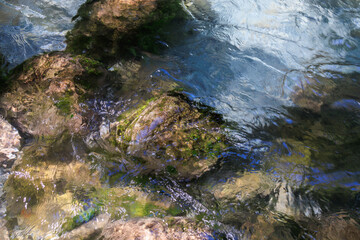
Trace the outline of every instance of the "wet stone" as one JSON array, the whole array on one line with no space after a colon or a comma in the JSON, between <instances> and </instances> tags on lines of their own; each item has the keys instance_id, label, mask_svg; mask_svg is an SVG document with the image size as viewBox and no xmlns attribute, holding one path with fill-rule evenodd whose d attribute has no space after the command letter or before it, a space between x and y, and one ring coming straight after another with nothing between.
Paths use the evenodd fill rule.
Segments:
<instances>
[{"instance_id":1,"label":"wet stone","mask_svg":"<svg viewBox=\"0 0 360 240\"><path fill-rule=\"evenodd\" d=\"M207 229L200 226L193 220L185 218L179 217L173 218L167 218L163 219L155 218L146 218L134 219L127 221L117 221L111 224L104 229L101 235L100 239L107 240L115 240L140 239L138 240L147 239L171 239L188 240L192 239L195 240L212 239L211 232Z\"/></svg>"},{"instance_id":2,"label":"wet stone","mask_svg":"<svg viewBox=\"0 0 360 240\"><path fill-rule=\"evenodd\" d=\"M360 233L360 227L359 223L345 213L339 213L331 216L325 217L321 219L321 223L320 228L316 236L317 239L321 239L334 240L338 239L351 240L359 239Z\"/></svg>"},{"instance_id":3,"label":"wet stone","mask_svg":"<svg viewBox=\"0 0 360 240\"><path fill-rule=\"evenodd\" d=\"M9 233L5 225L6 223L6 221L2 219L0 219L0 239L5 240L10 240L9 235Z\"/></svg>"},{"instance_id":4,"label":"wet stone","mask_svg":"<svg viewBox=\"0 0 360 240\"><path fill-rule=\"evenodd\" d=\"M102 0L98 1L89 1L82 5L79 10L77 16L81 18L76 22L74 29L67 34L67 50L76 53L85 53L97 59L107 60L114 57L119 54L135 56L138 49L153 51L156 47L154 44L163 27L177 16L177 12L182 11L180 1L176 0L131 0L127 1L121 0L109 0L107 1Z\"/></svg>"},{"instance_id":5,"label":"wet stone","mask_svg":"<svg viewBox=\"0 0 360 240\"><path fill-rule=\"evenodd\" d=\"M100 63L81 56L74 56L60 52L47 53L30 59L15 69L10 77L11 86L10 91L4 94L0 100L0 108L5 112L4 116L24 135L54 137L67 130L73 133L81 133L84 129L86 121L81 113L87 109L80 108L82 97L91 93L91 87L95 87L99 82L103 81L106 74Z\"/></svg>"},{"instance_id":6,"label":"wet stone","mask_svg":"<svg viewBox=\"0 0 360 240\"><path fill-rule=\"evenodd\" d=\"M228 200L233 200L235 199L239 201L245 201L250 200L258 196L263 198L270 195L271 191L275 188L275 183L271 180L269 176L266 175L259 172L254 172L250 173L246 172L247 173L242 174L238 177L229 178L225 183L219 183L209 189L214 195L216 199L221 200L227 199Z\"/></svg>"},{"instance_id":7,"label":"wet stone","mask_svg":"<svg viewBox=\"0 0 360 240\"><path fill-rule=\"evenodd\" d=\"M90 221L73 230L70 232L63 234L60 238L60 240L76 240L91 239L95 239L97 235L99 235L104 227L108 225L111 217L109 214L101 214Z\"/></svg>"},{"instance_id":8,"label":"wet stone","mask_svg":"<svg viewBox=\"0 0 360 240\"><path fill-rule=\"evenodd\" d=\"M16 159L18 152L19 154L20 142L21 138L17 130L12 126L1 116L0 117L0 159L1 167L4 168L10 168L12 164L12 162Z\"/></svg>"},{"instance_id":9,"label":"wet stone","mask_svg":"<svg viewBox=\"0 0 360 240\"><path fill-rule=\"evenodd\" d=\"M3 187L10 173L10 169L14 163L15 160L19 157L20 153L19 151L20 147L20 142L21 138L17 130L6 121L0 115L0 174L0 217L4 216L6 209L6 203L4 197Z\"/></svg>"},{"instance_id":10,"label":"wet stone","mask_svg":"<svg viewBox=\"0 0 360 240\"><path fill-rule=\"evenodd\" d=\"M214 120L211 114L202 112L180 96L173 96L166 94L163 96L151 99L142 105L121 115L117 124L112 130L112 135L115 139L117 146L122 149L128 155L138 158L144 164L143 173L148 173L152 172L161 173L166 173L179 179L190 179L198 177L205 172L211 169L226 148L226 138L221 123L221 119Z\"/></svg>"}]
</instances>

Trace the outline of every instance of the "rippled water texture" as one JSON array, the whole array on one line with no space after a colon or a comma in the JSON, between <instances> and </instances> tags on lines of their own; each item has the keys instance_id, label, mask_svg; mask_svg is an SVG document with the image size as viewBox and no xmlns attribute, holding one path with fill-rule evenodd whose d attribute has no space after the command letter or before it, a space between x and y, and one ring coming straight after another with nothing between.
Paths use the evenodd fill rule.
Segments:
<instances>
[{"instance_id":1,"label":"rippled water texture","mask_svg":"<svg viewBox=\"0 0 360 240\"><path fill-rule=\"evenodd\" d=\"M188 10L193 11L195 30L200 33L186 39L186 44L173 50L175 56L180 56L189 73L182 74L180 78L192 87L196 95L206 102L214 106L232 120L243 123L255 123L258 117L265 116L270 108L277 108L281 105L290 105L289 94L293 91L295 86L300 86L306 81L303 73L308 70L321 73L327 70L343 73L356 73L360 72L359 63L359 46L360 15L358 1L317 1L297 0L293 1L255 0L248 1L236 0L229 1L217 0L196 0L187 2Z\"/></svg>"},{"instance_id":2,"label":"rippled water texture","mask_svg":"<svg viewBox=\"0 0 360 240\"><path fill-rule=\"evenodd\" d=\"M77 10L84 0L43 0L39 1L35 0L0 0L0 51L5 55L7 60L13 67L30 57L41 52L59 50L63 50L66 46L64 42L66 31L72 28L71 18L76 14Z\"/></svg>"}]
</instances>

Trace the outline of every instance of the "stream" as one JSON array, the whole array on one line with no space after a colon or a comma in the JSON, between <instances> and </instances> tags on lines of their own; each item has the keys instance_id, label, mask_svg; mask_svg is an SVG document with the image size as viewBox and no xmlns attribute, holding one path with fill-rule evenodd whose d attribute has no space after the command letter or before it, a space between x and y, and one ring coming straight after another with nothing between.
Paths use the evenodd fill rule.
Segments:
<instances>
[{"instance_id":1,"label":"stream","mask_svg":"<svg viewBox=\"0 0 360 240\"><path fill-rule=\"evenodd\" d=\"M272 239L317 239L318 228L327 229L323 224L327 218L335 215L353 219L360 224L360 0L183 0L182 4L189 17L185 22L169 26L167 40L158 42L165 47L159 55L144 53L140 75L149 80L174 81L184 87L184 93L193 101L208 105L224 117L232 145L221 154L221 161L210 171L193 181L176 181L170 177L152 176L144 179L135 172L127 172L121 163L100 164L95 161L107 156L104 152L89 152L88 142L103 131L102 127L113 121L124 109L124 99L112 95L111 88L107 97L94 99L89 104L101 117L95 120L100 127L94 127L93 132L83 139L73 136L64 136L64 144L49 146L52 158L73 164L66 167L61 165L47 169L44 174L64 172L82 167L72 161L91 162L91 171L82 170L79 180L85 182L92 181L92 171L96 169L101 173L101 185L105 190L119 185L124 188L142 188L146 193L164 196L183 215L193 217L214 228L218 239L259 239L265 235ZM72 18L84 0L0 0L0 51L12 68L34 55L44 52L65 49L65 33L73 27ZM13 224L12 238L29 234L35 239L51 239L52 233L58 233L63 217L55 207L51 208L49 202L32 211L36 216L27 217L27 212L21 212L23 220ZM72 202L67 212L78 212L100 206L102 212L112 212L115 208L117 218L124 219L138 216L126 212L124 208L98 203L94 200L103 197L90 195L91 187L80 190L74 184L72 196L64 194L56 201ZM16 204L10 204L8 215L12 218L15 214ZM38 147L36 140L25 143L25 148ZM148 216L164 216L163 212L149 211ZM61 180L51 183L61 187ZM81 195L81 201L71 199ZM140 92L135 98L145 97Z\"/></svg>"}]
</instances>

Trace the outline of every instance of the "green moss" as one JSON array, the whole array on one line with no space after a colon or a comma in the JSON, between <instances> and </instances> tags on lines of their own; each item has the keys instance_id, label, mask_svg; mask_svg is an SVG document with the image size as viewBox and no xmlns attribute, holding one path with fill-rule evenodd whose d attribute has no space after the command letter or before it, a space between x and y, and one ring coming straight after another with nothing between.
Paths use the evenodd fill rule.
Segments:
<instances>
[{"instance_id":1,"label":"green moss","mask_svg":"<svg viewBox=\"0 0 360 240\"><path fill-rule=\"evenodd\" d=\"M179 216L183 214L183 213L182 209L176 206L173 206L166 210L167 215L174 216Z\"/></svg>"},{"instance_id":2,"label":"green moss","mask_svg":"<svg viewBox=\"0 0 360 240\"><path fill-rule=\"evenodd\" d=\"M103 64L98 61L87 57L83 55L80 55L76 56L76 59L79 59L79 61L83 66L87 67L91 67L95 68L101 66L103 66L101 65Z\"/></svg>"},{"instance_id":3,"label":"green moss","mask_svg":"<svg viewBox=\"0 0 360 240\"><path fill-rule=\"evenodd\" d=\"M27 199L30 206L32 206L39 202L43 197L45 193L43 188L41 185L39 180L32 180L28 178L24 177L20 177L15 175L10 175L7 181L6 182L5 187L12 196L16 199L19 197L22 199Z\"/></svg>"},{"instance_id":4,"label":"green moss","mask_svg":"<svg viewBox=\"0 0 360 240\"><path fill-rule=\"evenodd\" d=\"M175 167L169 165L169 166L166 167L166 171L172 175L178 174L177 173L177 171Z\"/></svg>"},{"instance_id":5,"label":"green moss","mask_svg":"<svg viewBox=\"0 0 360 240\"><path fill-rule=\"evenodd\" d=\"M95 207L91 207L86 210L71 218L71 217L66 218L65 223L63 223L62 228L63 232L67 232L72 230L76 228L89 221L97 215L99 214L99 208Z\"/></svg>"},{"instance_id":6,"label":"green moss","mask_svg":"<svg viewBox=\"0 0 360 240\"><path fill-rule=\"evenodd\" d=\"M154 97L147 100L140 104L135 108L125 112L118 117L117 118L118 123L116 129L116 134L115 138L116 140L121 139L120 143L118 142L117 146L122 145L123 147L127 147L127 143L131 142L131 136L125 134L126 130L130 128L133 121L139 117L143 111L147 108L149 104L157 99L157 98Z\"/></svg>"},{"instance_id":7,"label":"green moss","mask_svg":"<svg viewBox=\"0 0 360 240\"><path fill-rule=\"evenodd\" d=\"M80 56L75 57L80 60L79 61L86 71L87 74L90 75L98 76L102 74L102 72L98 69L103 66L99 61L89 58L83 55L78 55Z\"/></svg>"},{"instance_id":8,"label":"green moss","mask_svg":"<svg viewBox=\"0 0 360 240\"><path fill-rule=\"evenodd\" d=\"M55 105L60 111L63 115L69 115L71 112L71 108L72 102L70 97L69 96L65 96L61 98L55 103Z\"/></svg>"},{"instance_id":9,"label":"green moss","mask_svg":"<svg viewBox=\"0 0 360 240\"><path fill-rule=\"evenodd\" d=\"M79 61L80 65L81 64L85 71L81 77L77 79L75 79L77 83L87 90L89 90L93 89L97 87L97 81L98 77L104 74L103 69L103 64L100 62L91 58L87 57L83 55L79 55L74 58L75 61Z\"/></svg>"}]
</instances>

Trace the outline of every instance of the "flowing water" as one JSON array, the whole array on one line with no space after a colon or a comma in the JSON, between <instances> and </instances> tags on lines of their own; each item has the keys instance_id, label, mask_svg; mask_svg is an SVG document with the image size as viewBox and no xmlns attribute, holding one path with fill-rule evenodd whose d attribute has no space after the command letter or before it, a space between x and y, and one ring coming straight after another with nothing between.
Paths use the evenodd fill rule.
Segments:
<instances>
[{"instance_id":1,"label":"flowing water","mask_svg":"<svg viewBox=\"0 0 360 240\"><path fill-rule=\"evenodd\" d=\"M46 0L42 1L30 0L0 0L0 50L12 67L13 67L32 56L41 52L59 50L63 50L66 46L64 42L66 31L70 30L73 26L71 19L77 12L77 10L85 0Z\"/></svg>"},{"instance_id":2,"label":"flowing water","mask_svg":"<svg viewBox=\"0 0 360 240\"><path fill-rule=\"evenodd\" d=\"M142 75L147 79L174 81L184 86L186 94L192 99L211 106L226 119L233 146L223 153L221 161L214 169L195 181L178 182L168 177L151 177L143 179L134 172L126 172L121 163L98 164L105 153L89 153L84 139L77 139L73 136L65 136L60 145L48 146L52 157L62 162L71 162L74 158L82 162L91 159L92 165L90 170L83 170L77 181L88 182L94 177L91 170L98 169L102 176L101 187L107 188L119 185L129 187L146 189L147 193L164 196L167 202L175 204L181 213L196 218L217 229L217 236L229 239L259 239L264 236L274 239L316 239L321 229L328 229L325 224L327 217L335 215L342 219L352 218L359 222L360 159L360 0L184 0L183 5L190 17L186 22L170 28L167 42L161 42L167 48L158 56L145 54ZM60 1L14 1L0 0L0 49L10 63L14 65L39 52L64 48L64 34L72 26L71 19L77 8L83 1L76 0ZM41 221L46 227L35 229L40 232L56 232L59 228L59 210L54 207L47 211L48 205L44 204L32 211L41 217L32 217L26 212L21 212L23 220L15 227L14 236L33 231L31 227ZM94 199L103 199L99 192L91 196L91 187L74 185L71 194L63 191L55 197L57 202L72 202L72 209L61 208L61 212L74 212L95 208ZM114 119L123 103L120 99L100 99L92 101L94 108L101 116L102 126ZM101 203L101 211L110 211L115 208L118 218L137 216L127 208ZM48 166L49 172L64 172L80 168L79 162L71 165ZM149 216L161 216L166 213L159 211L149 212ZM102 132L101 127L94 129L93 136ZM72 178L68 175L61 177L70 183ZM56 185L61 187L61 181L57 178ZM29 226L23 231L22 225Z\"/></svg>"}]
</instances>

